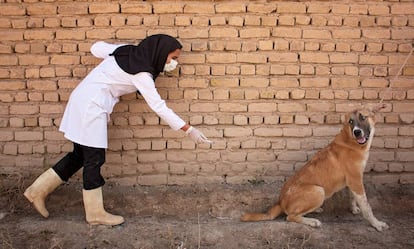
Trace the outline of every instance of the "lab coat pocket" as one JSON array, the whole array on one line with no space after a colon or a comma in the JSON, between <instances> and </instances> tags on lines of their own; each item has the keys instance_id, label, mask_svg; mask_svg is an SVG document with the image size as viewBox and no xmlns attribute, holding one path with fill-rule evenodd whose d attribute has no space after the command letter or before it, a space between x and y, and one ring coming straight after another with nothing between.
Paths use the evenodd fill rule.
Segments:
<instances>
[{"instance_id":1,"label":"lab coat pocket","mask_svg":"<svg viewBox=\"0 0 414 249\"><path fill-rule=\"evenodd\" d=\"M89 120L106 118L106 122L110 122L110 115L112 112L115 105L119 100L111 95L108 89L102 89L99 94L96 95L92 100L86 112L88 117L85 119L89 119Z\"/></svg>"}]
</instances>

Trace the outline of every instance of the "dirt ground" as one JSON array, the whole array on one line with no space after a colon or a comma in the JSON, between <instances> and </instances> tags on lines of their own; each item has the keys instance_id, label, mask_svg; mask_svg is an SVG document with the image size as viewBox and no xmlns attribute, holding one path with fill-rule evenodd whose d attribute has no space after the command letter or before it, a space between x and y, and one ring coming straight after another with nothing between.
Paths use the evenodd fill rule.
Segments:
<instances>
[{"instance_id":1,"label":"dirt ground","mask_svg":"<svg viewBox=\"0 0 414 249\"><path fill-rule=\"evenodd\" d=\"M104 186L104 197L106 209L113 213L123 215L126 221L123 225L114 227L98 226L90 226L85 222L82 200L82 190L80 182L70 182L59 187L47 200L47 206L51 216L47 219L42 218L23 197L22 192L33 180L1 175L0 180L0 248L27 249L31 248L64 249L97 248L101 249L158 248L164 249L217 248L231 249L236 248L335 248L380 249L384 248L399 249L414 248L414 185L366 185L368 197L376 217L388 223L391 229L379 233L360 216L349 213L348 195L347 191L341 191L325 202L323 213L311 215L322 221L322 228L313 228L285 221L285 217L278 217L275 221L251 223L244 223L239 221L240 214L244 211L263 211L275 201L282 183L255 183L238 185L156 186L158 187L126 186L119 186L109 183Z\"/></svg>"}]
</instances>

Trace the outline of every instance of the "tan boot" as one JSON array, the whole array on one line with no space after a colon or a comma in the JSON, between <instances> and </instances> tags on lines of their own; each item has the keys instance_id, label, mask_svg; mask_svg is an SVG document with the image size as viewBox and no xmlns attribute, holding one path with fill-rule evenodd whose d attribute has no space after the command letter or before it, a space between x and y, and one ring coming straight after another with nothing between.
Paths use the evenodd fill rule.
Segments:
<instances>
[{"instance_id":1,"label":"tan boot","mask_svg":"<svg viewBox=\"0 0 414 249\"><path fill-rule=\"evenodd\" d=\"M105 211L103 204L102 187L91 190L87 190L83 189L83 198L86 216L86 220L89 224L94 225L113 225L111 226L118 225L124 223L124 218L121 216L111 214Z\"/></svg>"},{"instance_id":2,"label":"tan boot","mask_svg":"<svg viewBox=\"0 0 414 249\"><path fill-rule=\"evenodd\" d=\"M64 182L61 179L52 168L50 168L39 176L34 182L34 183L25 190L24 195L34 206L37 211L44 217L47 218L49 215L49 213L45 206L45 201L46 197L60 185Z\"/></svg>"}]
</instances>

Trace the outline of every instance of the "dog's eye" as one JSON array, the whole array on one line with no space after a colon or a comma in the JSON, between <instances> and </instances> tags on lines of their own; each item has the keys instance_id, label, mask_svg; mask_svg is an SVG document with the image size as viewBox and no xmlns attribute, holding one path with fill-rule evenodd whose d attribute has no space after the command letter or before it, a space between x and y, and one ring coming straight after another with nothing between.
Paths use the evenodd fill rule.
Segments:
<instances>
[{"instance_id":1,"label":"dog's eye","mask_svg":"<svg viewBox=\"0 0 414 249\"><path fill-rule=\"evenodd\" d=\"M355 122L351 119L349 119L348 123L349 121L349 125L350 123L351 125Z\"/></svg>"},{"instance_id":2,"label":"dog's eye","mask_svg":"<svg viewBox=\"0 0 414 249\"><path fill-rule=\"evenodd\" d=\"M367 118L361 114L360 113L359 117L361 121L363 121Z\"/></svg>"}]
</instances>

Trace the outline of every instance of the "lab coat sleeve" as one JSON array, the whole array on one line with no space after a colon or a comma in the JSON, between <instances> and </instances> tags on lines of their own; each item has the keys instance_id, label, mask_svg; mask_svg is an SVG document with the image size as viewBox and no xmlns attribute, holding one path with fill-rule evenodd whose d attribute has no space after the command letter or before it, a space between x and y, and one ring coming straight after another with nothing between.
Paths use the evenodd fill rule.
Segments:
<instances>
[{"instance_id":1,"label":"lab coat sleeve","mask_svg":"<svg viewBox=\"0 0 414 249\"><path fill-rule=\"evenodd\" d=\"M126 45L124 44L110 44L102 41L98 41L91 46L91 52L95 57L104 59L108 57L115 49L121 46Z\"/></svg>"},{"instance_id":2,"label":"lab coat sleeve","mask_svg":"<svg viewBox=\"0 0 414 249\"><path fill-rule=\"evenodd\" d=\"M186 123L172 110L167 106L165 101L161 97L156 89L154 81L149 73L140 73L133 76L133 83L144 98L146 102L153 111L174 130L178 130L183 127Z\"/></svg>"}]
</instances>

